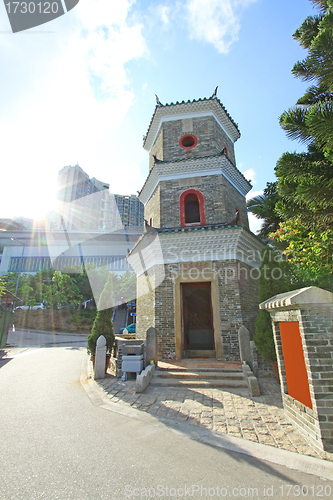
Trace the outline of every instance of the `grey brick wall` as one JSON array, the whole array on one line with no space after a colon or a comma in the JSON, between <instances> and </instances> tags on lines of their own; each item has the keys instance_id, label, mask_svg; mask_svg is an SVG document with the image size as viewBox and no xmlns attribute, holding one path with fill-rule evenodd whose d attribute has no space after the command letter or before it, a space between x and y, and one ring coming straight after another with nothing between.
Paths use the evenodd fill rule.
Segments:
<instances>
[{"instance_id":1,"label":"grey brick wall","mask_svg":"<svg viewBox=\"0 0 333 500\"><path fill-rule=\"evenodd\" d=\"M234 146L232 142L212 115L211 116L176 120L164 122L160 132L152 148L150 156L150 168L153 163L152 155L157 154L158 159L166 161L190 158L195 158L218 154L222 151L223 147L227 146L230 159L235 164ZM196 136L198 140L198 144L193 148L188 150L182 148L179 144L180 138L187 134L192 134ZM163 142L163 151L160 149Z\"/></svg>"},{"instance_id":2,"label":"grey brick wall","mask_svg":"<svg viewBox=\"0 0 333 500\"><path fill-rule=\"evenodd\" d=\"M204 200L206 224L229 222L235 218L235 212L236 206L240 211L242 225L248 228L248 219L245 199L223 175L211 175L209 176L195 177L183 179L177 179L160 182L159 186L155 191L145 207L145 217L148 221L153 214L154 223L154 227L180 227L180 197L182 193L188 189L197 189L203 194Z\"/></svg>"},{"instance_id":3,"label":"grey brick wall","mask_svg":"<svg viewBox=\"0 0 333 500\"><path fill-rule=\"evenodd\" d=\"M161 218L160 211L161 207L160 200L160 185L158 185L150 199L146 204L144 208L144 218L147 220L148 224L151 217L153 218L153 223L152 225L157 228L161 227Z\"/></svg>"},{"instance_id":4,"label":"grey brick wall","mask_svg":"<svg viewBox=\"0 0 333 500\"><path fill-rule=\"evenodd\" d=\"M149 170L151 170L154 164L154 159L153 155L157 155L156 156L159 160L163 160L164 158L163 145L163 127L162 127L154 144L149 156Z\"/></svg>"},{"instance_id":5,"label":"grey brick wall","mask_svg":"<svg viewBox=\"0 0 333 500\"><path fill-rule=\"evenodd\" d=\"M239 352L238 333L239 328L243 325L249 330L251 339L253 339L255 322L258 312L259 297L258 296L258 281L251 278L251 268L245 264L235 260L222 262L217 260L213 264L218 276L219 299L223 353L224 359L231 360L240 360Z\"/></svg>"},{"instance_id":6,"label":"grey brick wall","mask_svg":"<svg viewBox=\"0 0 333 500\"><path fill-rule=\"evenodd\" d=\"M214 334L222 336L223 356L225 360L239 360L238 330L243 324L248 328L252 338L254 333L254 325L258 309L258 294L257 281L252 279L250 275L250 267L237 261L212 261L212 268L216 273L218 279L219 311L221 323L221 331ZM158 351L159 359L174 359L176 354L175 335L175 305L173 276L180 273L179 264L170 264L165 266L165 278L155 290L137 299L137 331L140 338L144 338L146 330L151 326L156 327L158 338ZM238 274L239 267L249 270L247 276L242 272ZM138 280L138 293L140 293L141 284L143 279L142 275ZM161 272L159 268L155 267L151 270L152 274ZM234 270L230 274L229 270Z\"/></svg>"},{"instance_id":7,"label":"grey brick wall","mask_svg":"<svg viewBox=\"0 0 333 500\"><path fill-rule=\"evenodd\" d=\"M320 306L314 305L303 309L272 311L273 329L278 359L284 406L286 414L312 442L318 449L333 452L333 305ZM297 321L299 325L312 403L312 410L293 398L288 393L288 388L283 356L283 352L279 322Z\"/></svg>"}]
</instances>

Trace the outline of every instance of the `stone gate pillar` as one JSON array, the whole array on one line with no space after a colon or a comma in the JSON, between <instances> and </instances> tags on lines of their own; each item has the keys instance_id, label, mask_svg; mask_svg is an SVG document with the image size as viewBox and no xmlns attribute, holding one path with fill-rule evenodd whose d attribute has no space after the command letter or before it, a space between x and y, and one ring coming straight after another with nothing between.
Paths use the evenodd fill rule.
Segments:
<instances>
[{"instance_id":1,"label":"stone gate pillar","mask_svg":"<svg viewBox=\"0 0 333 500\"><path fill-rule=\"evenodd\" d=\"M280 377L283 403L286 416L296 424L299 429L318 449L333 452L333 293L314 287L309 287L278 295L260 304L260 308L268 311L271 316Z\"/></svg>"}]
</instances>

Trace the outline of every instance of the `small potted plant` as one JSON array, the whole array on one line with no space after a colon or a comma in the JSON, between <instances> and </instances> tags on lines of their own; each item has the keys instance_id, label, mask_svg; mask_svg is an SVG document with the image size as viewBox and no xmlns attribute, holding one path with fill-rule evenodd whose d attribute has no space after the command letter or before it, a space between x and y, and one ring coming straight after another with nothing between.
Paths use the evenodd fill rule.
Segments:
<instances>
[{"instance_id":1,"label":"small potted plant","mask_svg":"<svg viewBox=\"0 0 333 500\"><path fill-rule=\"evenodd\" d=\"M112 308L104 306L111 306L113 294L112 287L112 276L110 275L106 284L101 294L98 306L98 311L95 318L91 332L87 339L87 352L91 357L94 365L96 350L96 344L98 339L102 334L106 340L106 371L109 364L113 348L115 344L114 333L112 318Z\"/></svg>"}]
</instances>

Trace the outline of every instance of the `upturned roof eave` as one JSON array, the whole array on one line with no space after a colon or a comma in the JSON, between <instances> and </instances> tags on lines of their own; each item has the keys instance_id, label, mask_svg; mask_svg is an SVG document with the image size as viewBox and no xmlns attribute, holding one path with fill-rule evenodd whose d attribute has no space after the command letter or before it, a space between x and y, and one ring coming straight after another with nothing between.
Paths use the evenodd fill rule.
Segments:
<instances>
[{"instance_id":1,"label":"upturned roof eave","mask_svg":"<svg viewBox=\"0 0 333 500\"><path fill-rule=\"evenodd\" d=\"M225 153L222 152L217 154L200 157L190 158L184 158L172 160L168 160L164 161L162 160L158 160L159 165L160 164L166 164L180 162L187 162L205 159L208 158L219 157L225 156L227 159L246 182L248 184L249 188L248 192L252 189L252 185L250 181L245 178L245 177L236 166ZM140 197L144 189L145 188L150 177L153 173L154 168L156 164L155 162L152 168L149 172L147 177L141 189L138 193L138 197L141 202Z\"/></svg>"},{"instance_id":2,"label":"upturned roof eave","mask_svg":"<svg viewBox=\"0 0 333 500\"><path fill-rule=\"evenodd\" d=\"M154 122L157 120L162 121L163 114L161 112L161 117L157 117L159 110L163 110L163 108L167 108L171 106L178 107L183 106L189 104L204 102L217 102L220 106L228 120L234 130L234 143L241 136L240 131L236 122L232 119L230 115L224 106L218 98L214 97L215 98L202 98L185 101L184 100L180 102L176 101L176 103L157 104L156 106L143 142L143 148L148 151L151 149L153 140L157 131L152 131ZM158 130L161 124L157 128Z\"/></svg>"}]
</instances>

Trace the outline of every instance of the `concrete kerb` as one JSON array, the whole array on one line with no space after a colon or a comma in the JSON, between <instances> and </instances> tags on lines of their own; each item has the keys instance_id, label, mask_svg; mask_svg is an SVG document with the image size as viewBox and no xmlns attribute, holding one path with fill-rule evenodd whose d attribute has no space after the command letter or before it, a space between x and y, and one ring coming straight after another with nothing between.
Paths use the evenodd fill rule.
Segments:
<instances>
[{"instance_id":1,"label":"concrete kerb","mask_svg":"<svg viewBox=\"0 0 333 500\"><path fill-rule=\"evenodd\" d=\"M147 424L152 425L157 427L166 426L172 430L187 435L189 438L208 445L239 453L278 465L326 479L333 480L333 466L332 462L296 453L271 446L224 434L222 435L216 432L187 423L160 417L157 420L154 416L135 409L120 401L116 403L110 401L105 391L92 379L92 364L88 359L83 361L81 369L81 376L80 381L89 398L93 404L106 410L115 412L129 418L135 418Z\"/></svg>"}]
</instances>

